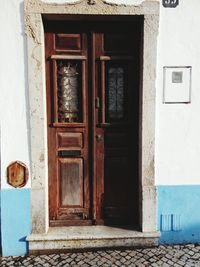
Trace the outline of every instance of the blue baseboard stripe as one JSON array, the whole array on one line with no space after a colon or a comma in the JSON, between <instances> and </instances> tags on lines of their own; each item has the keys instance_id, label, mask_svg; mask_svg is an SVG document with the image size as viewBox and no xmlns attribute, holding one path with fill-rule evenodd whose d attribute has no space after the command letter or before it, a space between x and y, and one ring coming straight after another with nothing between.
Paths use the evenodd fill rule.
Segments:
<instances>
[{"instance_id":1,"label":"blue baseboard stripe","mask_svg":"<svg viewBox=\"0 0 200 267\"><path fill-rule=\"evenodd\" d=\"M25 255L28 251L28 244L25 239L28 234L30 234L31 229L30 224L30 189L2 189L1 192L1 229L2 251L2 256L20 255Z\"/></svg>"},{"instance_id":2,"label":"blue baseboard stripe","mask_svg":"<svg viewBox=\"0 0 200 267\"><path fill-rule=\"evenodd\" d=\"M165 244L173 244L196 243L200 243L200 212L199 208L200 204L200 185L187 185L185 186L157 186L158 198L158 209L157 220L158 222L157 227L161 234L160 243Z\"/></svg>"}]
</instances>

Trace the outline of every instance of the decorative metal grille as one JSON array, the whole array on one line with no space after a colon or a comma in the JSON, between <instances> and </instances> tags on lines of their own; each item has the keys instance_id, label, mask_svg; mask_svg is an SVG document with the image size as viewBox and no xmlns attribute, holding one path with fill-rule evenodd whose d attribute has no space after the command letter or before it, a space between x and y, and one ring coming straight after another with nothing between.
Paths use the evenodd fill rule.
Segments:
<instances>
[{"instance_id":1,"label":"decorative metal grille","mask_svg":"<svg viewBox=\"0 0 200 267\"><path fill-rule=\"evenodd\" d=\"M57 90L58 98L58 121L61 122L80 122L81 118L80 116L81 114L80 109L81 111L80 104L80 94L81 82L80 75L81 77L80 70L80 64L79 62L67 61L59 61L57 65L57 82L58 92Z\"/></svg>"},{"instance_id":2,"label":"decorative metal grille","mask_svg":"<svg viewBox=\"0 0 200 267\"><path fill-rule=\"evenodd\" d=\"M124 116L124 69L121 67L112 67L108 68L108 114L109 112L108 117L111 119L122 119Z\"/></svg>"}]
</instances>

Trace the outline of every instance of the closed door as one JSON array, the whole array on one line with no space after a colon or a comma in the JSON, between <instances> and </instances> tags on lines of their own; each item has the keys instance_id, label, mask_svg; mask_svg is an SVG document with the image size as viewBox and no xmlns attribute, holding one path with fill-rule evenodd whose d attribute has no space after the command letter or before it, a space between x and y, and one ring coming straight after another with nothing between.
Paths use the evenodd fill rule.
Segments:
<instances>
[{"instance_id":1,"label":"closed door","mask_svg":"<svg viewBox=\"0 0 200 267\"><path fill-rule=\"evenodd\" d=\"M139 68L140 46L140 23L136 21L131 23L121 22L81 22L53 22L45 25L45 42L47 89L48 141L49 169L49 207L50 225L88 225L92 224L131 225L138 225L138 147L139 139L138 135L139 107Z\"/></svg>"}]
</instances>

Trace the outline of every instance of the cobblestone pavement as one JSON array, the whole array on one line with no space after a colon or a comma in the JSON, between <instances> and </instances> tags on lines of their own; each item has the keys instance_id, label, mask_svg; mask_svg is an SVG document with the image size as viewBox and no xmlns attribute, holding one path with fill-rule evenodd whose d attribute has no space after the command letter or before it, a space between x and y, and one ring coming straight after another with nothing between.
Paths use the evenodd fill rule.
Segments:
<instances>
[{"instance_id":1,"label":"cobblestone pavement","mask_svg":"<svg viewBox=\"0 0 200 267\"><path fill-rule=\"evenodd\" d=\"M185 267L200 266L200 244L198 245L188 245L182 246L178 245L174 246L161 246L154 248L139 249L113 250L86 252L70 253L66 253L46 255L34 256L16 257L12 257L0 258L1 261L0 264L1 267L12 266L41 267L58 266L80 266L85 267L94 266L102 266L107 267L111 266L116 267L127 267L125 266L139 267L150 266L155 267L159 266L166 267L170 266L179 267L183 266Z\"/></svg>"}]
</instances>

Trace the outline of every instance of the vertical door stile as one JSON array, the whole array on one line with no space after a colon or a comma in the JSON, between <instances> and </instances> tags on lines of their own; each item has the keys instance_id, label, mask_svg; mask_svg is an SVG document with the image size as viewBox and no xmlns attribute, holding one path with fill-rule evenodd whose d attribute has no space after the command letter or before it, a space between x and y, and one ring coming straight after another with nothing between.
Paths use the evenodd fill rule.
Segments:
<instances>
[{"instance_id":1,"label":"vertical door stile","mask_svg":"<svg viewBox=\"0 0 200 267\"><path fill-rule=\"evenodd\" d=\"M103 217L103 210L104 188L104 129L102 128L102 124L105 120L105 93L104 68L104 64L101 64L101 63L99 59L103 52L103 33L96 33L95 38L96 43L95 46L95 52L96 70L95 74L96 88L96 97L99 97L100 101L100 105L97 110L96 115L96 120L95 124L96 128L95 142L96 146L96 153L95 157L96 163L96 195L97 217L97 224L104 224Z\"/></svg>"},{"instance_id":2,"label":"vertical door stile","mask_svg":"<svg viewBox=\"0 0 200 267\"><path fill-rule=\"evenodd\" d=\"M100 62L101 66L101 119L102 117L101 122L104 125L106 123L105 116L105 62L104 60Z\"/></svg>"},{"instance_id":3,"label":"vertical door stile","mask_svg":"<svg viewBox=\"0 0 200 267\"><path fill-rule=\"evenodd\" d=\"M53 123L58 123L58 114L57 105L58 101L57 94L57 67L56 60L52 60L53 66L53 92L54 90L53 94L54 108L54 112L53 116L54 118Z\"/></svg>"},{"instance_id":4,"label":"vertical door stile","mask_svg":"<svg viewBox=\"0 0 200 267\"><path fill-rule=\"evenodd\" d=\"M96 122L97 118L98 110L96 110L95 100L97 95L96 88L96 61L95 52L96 54L95 47L95 33L93 32L91 32L91 39L92 45L91 43L92 48L91 67L91 72L92 81L91 79L92 95L92 146L93 150L92 157L94 159L96 158L96 137L95 139L96 133ZM96 185L97 187L96 176L96 160L93 160L93 164L92 168L93 170L91 176L92 174L92 186L93 206L92 210L93 216L93 221L96 225L97 213L97 206L96 200L97 194L97 190Z\"/></svg>"},{"instance_id":5,"label":"vertical door stile","mask_svg":"<svg viewBox=\"0 0 200 267\"><path fill-rule=\"evenodd\" d=\"M45 36L45 44L46 72L46 85L47 93L46 91L47 99L47 120L48 142L48 148L52 148L48 150L48 168L49 174L52 178L53 179L49 179L49 190L52 194L49 194L49 215L52 220L56 220L57 215L58 199L57 175L57 160L55 155L56 145L56 139L55 137L56 129L52 127L53 124L55 120L55 111L56 113L55 104L55 100L52 96L55 95L55 91L51 95L49 92L50 88L53 82L53 90L55 90L56 82L56 62L51 60L51 55L50 51L54 48L53 47L54 38L52 33L46 33Z\"/></svg>"},{"instance_id":6,"label":"vertical door stile","mask_svg":"<svg viewBox=\"0 0 200 267\"><path fill-rule=\"evenodd\" d=\"M86 63L84 59L82 62L82 86L83 84L82 93L82 101L83 117L83 124L87 124L86 113L87 113L86 111L87 103L86 99L87 100L86 84Z\"/></svg>"},{"instance_id":7,"label":"vertical door stile","mask_svg":"<svg viewBox=\"0 0 200 267\"><path fill-rule=\"evenodd\" d=\"M87 76L87 67L85 66L88 66L88 53L86 56L86 60L83 60L82 63L82 78L83 90L82 94L83 98L82 104L83 110L83 124L85 125L83 135L84 135L83 146L84 147L87 145L88 141L88 135L89 137L88 129L89 125L88 112L88 96L87 83L88 85ZM84 149L83 161L84 163L83 171L84 175L83 179L84 185L84 206L87 211L84 215L83 215L85 219L88 219L89 217L89 212L90 202L89 193L90 189L89 184L89 159L88 150Z\"/></svg>"}]
</instances>

